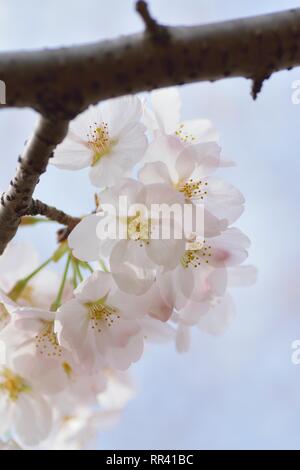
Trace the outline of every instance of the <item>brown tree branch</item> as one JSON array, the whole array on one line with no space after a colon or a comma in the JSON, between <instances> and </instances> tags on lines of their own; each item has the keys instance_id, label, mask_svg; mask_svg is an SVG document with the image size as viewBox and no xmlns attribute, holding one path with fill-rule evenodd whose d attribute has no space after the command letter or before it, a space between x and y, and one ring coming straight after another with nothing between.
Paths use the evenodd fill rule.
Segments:
<instances>
[{"instance_id":1,"label":"brown tree branch","mask_svg":"<svg viewBox=\"0 0 300 470\"><path fill-rule=\"evenodd\" d=\"M66 226L71 230L79 223L81 219L77 217L73 217L58 209L52 206L46 204L39 200L32 199L31 203L29 207L26 212L26 215L36 216L37 215L41 215L53 221L57 222L62 225Z\"/></svg>"},{"instance_id":2,"label":"brown tree branch","mask_svg":"<svg viewBox=\"0 0 300 470\"><path fill-rule=\"evenodd\" d=\"M38 184L40 176L46 169L48 161L51 156L56 145L62 141L66 134L68 126L68 121L52 120L41 117L35 133L27 144L22 157L19 157L19 162L15 177L10 183L8 190L1 196L0 215L0 254L3 252L8 242L12 239L16 232L21 219L22 215L26 214L32 203L32 195L36 185Z\"/></svg>"},{"instance_id":3,"label":"brown tree branch","mask_svg":"<svg viewBox=\"0 0 300 470\"><path fill-rule=\"evenodd\" d=\"M62 141L67 131L68 120L90 105L106 98L172 85L207 80L213 81L225 77L245 77L253 80L252 94L254 98L260 90L264 80L274 72L300 65L300 9L207 25L187 27L169 27L159 24L150 14L145 1L139 0L135 6L145 25L145 32L95 44L50 50L8 53L0 53L0 79L5 82L7 93L7 106L23 107L28 105L43 114L36 132L19 160L16 176L7 191L2 195L0 209L0 255L15 234L22 216L28 212L49 214L58 221L67 224L63 237L73 228L68 215L54 208L50 208L39 201L32 201L32 194L41 174L45 171L49 159L56 145Z\"/></svg>"},{"instance_id":4,"label":"brown tree branch","mask_svg":"<svg viewBox=\"0 0 300 470\"><path fill-rule=\"evenodd\" d=\"M263 80L274 72L300 65L300 9L296 9L277 13L205 25L185 27L161 27L151 17L143 2L138 2L137 8L146 26L146 32L82 46L67 47L50 50L0 53L0 78L5 81L7 93L7 106L25 107L30 106L44 114L64 117L72 117L89 105L107 98L177 84L206 80L212 81L226 77L243 77L252 79L254 83L253 91L254 97L260 88ZM158 29L165 31L165 35L154 34Z\"/></svg>"}]
</instances>

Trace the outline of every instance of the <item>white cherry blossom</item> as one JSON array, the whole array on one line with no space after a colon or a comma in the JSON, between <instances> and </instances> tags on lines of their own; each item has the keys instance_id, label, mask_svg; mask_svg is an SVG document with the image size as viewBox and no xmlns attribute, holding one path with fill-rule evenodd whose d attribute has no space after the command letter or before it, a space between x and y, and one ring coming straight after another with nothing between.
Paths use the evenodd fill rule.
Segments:
<instances>
[{"instance_id":1,"label":"white cherry blossom","mask_svg":"<svg viewBox=\"0 0 300 470\"><path fill-rule=\"evenodd\" d=\"M181 100L177 87L171 87L153 91L150 93L152 110L145 106L144 113L144 121L148 129L152 131L173 135L184 142L201 142L218 140L218 134L216 130L208 119L196 119L182 122L180 117L181 111Z\"/></svg>"},{"instance_id":2,"label":"white cherry blossom","mask_svg":"<svg viewBox=\"0 0 300 470\"><path fill-rule=\"evenodd\" d=\"M60 168L72 170L77 170L90 166L90 178L93 185L100 187L106 187L114 184L141 159L146 149L147 143L144 126L141 122L142 112L142 106L139 98L132 95L120 98L112 99L98 105L90 107L71 122L68 134L64 142L57 147L51 163Z\"/></svg>"},{"instance_id":3,"label":"white cherry blossom","mask_svg":"<svg viewBox=\"0 0 300 470\"><path fill-rule=\"evenodd\" d=\"M77 258L87 261L95 261L103 257L109 257L110 269L114 278L120 289L131 294L142 294L150 288L154 281L157 267L163 266L167 269L173 269L178 263L184 252L185 241L183 237L176 238L171 230L169 238L165 239L161 237L153 238L151 230L163 223L170 227L172 219L181 231L181 220L174 219L171 211L164 219L152 212L153 204L164 204L169 207L175 204L181 206L184 201L183 195L167 185L162 183L146 185L129 178L121 180L119 184L100 193L101 204L109 204L117 208L112 221L115 227L121 227L125 235L124 239L102 239L98 232L102 214L91 215L83 219L74 229L68 239L70 247ZM133 209L130 213L125 211L125 216L122 208L118 205L121 197L126 197L126 207Z\"/></svg>"},{"instance_id":4,"label":"white cherry blossom","mask_svg":"<svg viewBox=\"0 0 300 470\"><path fill-rule=\"evenodd\" d=\"M141 315L139 305L135 307L134 298L130 301L128 295L121 293L115 284L111 274L100 271L96 271L74 291L75 298L62 305L57 313L55 327L60 345L68 349L77 355L81 363L92 369L102 366L112 367L122 370L126 369L140 358L143 350L143 339L137 318Z\"/></svg>"},{"instance_id":5,"label":"white cherry blossom","mask_svg":"<svg viewBox=\"0 0 300 470\"><path fill-rule=\"evenodd\" d=\"M20 375L18 368L14 364L9 362L5 364L0 364L0 413L1 417L0 424L0 435L9 431L16 442L22 446L27 446L36 445L47 437L50 432L52 424L52 414L51 409L47 400L40 392L31 378Z\"/></svg>"}]
</instances>

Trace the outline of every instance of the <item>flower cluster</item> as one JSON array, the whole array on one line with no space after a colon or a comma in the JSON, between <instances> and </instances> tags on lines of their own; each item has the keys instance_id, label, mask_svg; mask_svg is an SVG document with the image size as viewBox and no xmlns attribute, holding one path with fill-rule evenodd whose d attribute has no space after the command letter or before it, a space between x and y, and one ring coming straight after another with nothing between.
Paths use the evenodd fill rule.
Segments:
<instances>
[{"instance_id":1,"label":"flower cluster","mask_svg":"<svg viewBox=\"0 0 300 470\"><path fill-rule=\"evenodd\" d=\"M248 256L249 239L238 229L232 226L243 211L244 199L239 190L215 174L219 168L225 168L233 164L222 159L217 134L210 122L203 119L184 122L180 121L180 102L177 90L172 88L151 93L151 107L137 97L114 99L90 108L72 122L66 139L56 150L51 163L60 168L74 170L90 167L90 182L98 188L95 211L84 217L48 260L40 265L31 249L11 244L0 259L0 434L3 448L84 448L97 431L114 422L133 393L127 370L141 358L146 341L174 341L179 352L189 349L191 328L197 327L211 334L220 334L230 323L234 314L234 304L229 292L231 287L251 284L255 279L255 270L250 266L241 266ZM47 269L48 263L66 260L62 278Z\"/></svg>"}]
</instances>

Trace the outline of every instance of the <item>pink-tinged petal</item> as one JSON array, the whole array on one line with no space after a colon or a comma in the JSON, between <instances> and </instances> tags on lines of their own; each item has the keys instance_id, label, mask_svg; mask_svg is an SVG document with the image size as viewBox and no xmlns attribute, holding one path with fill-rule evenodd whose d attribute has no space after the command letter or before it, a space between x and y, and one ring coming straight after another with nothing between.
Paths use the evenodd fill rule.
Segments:
<instances>
[{"instance_id":1,"label":"pink-tinged petal","mask_svg":"<svg viewBox=\"0 0 300 470\"><path fill-rule=\"evenodd\" d=\"M218 168L220 160L220 152L221 150L219 146L216 142L206 142L187 146L183 152L186 152L190 157L194 163L195 169L193 175L194 179L200 178L208 176L212 173Z\"/></svg>"},{"instance_id":2,"label":"pink-tinged petal","mask_svg":"<svg viewBox=\"0 0 300 470\"><path fill-rule=\"evenodd\" d=\"M141 119L142 115L142 106L141 101L138 97L131 95L119 98L115 98L105 101L102 105L102 112L103 120L107 122L110 135L113 139L122 131L125 126L131 125L135 125Z\"/></svg>"},{"instance_id":3,"label":"pink-tinged petal","mask_svg":"<svg viewBox=\"0 0 300 470\"><path fill-rule=\"evenodd\" d=\"M148 146L143 158L143 163L153 162L158 161L163 161L167 166L171 175L172 180L177 181L177 174L174 168L175 162L177 157L183 148L185 146L174 136L167 136L161 133L157 133L154 139Z\"/></svg>"},{"instance_id":4,"label":"pink-tinged petal","mask_svg":"<svg viewBox=\"0 0 300 470\"><path fill-rule=\"evenodd\" d=\"M206 119L193 119L195 120L184 121L182 122L183 126L183 130L185 135L190 136L190 138L194 138L193 143L208 142L219 141L219 135L217 131L210 120Z\"/></svg>"},{"instance_id":5,"label":"pink-tinged petal","mask_svg":"<svg viewBox=\"0 0 300 470\"><path fill-rule=\"evenodd\" d=\"M61 345L72 351L77 351L86 347L86 338L88 333L89 319L87 309L75 299L72 299L61 306L57 312L56 316L55 327L54 329L57 334L58 340Z\"/></svg>"},{"instance_id":6,"label":"pink-tinged petal","mask_svg":"<svg viewBox=\"0 0 300 470\"><path fill-rule=\"evenodd\" d=\"M124 128L124 129L120 134L118 142L113 146L110 156L114 159L116 154L120 155L119 162L124 168L130 168L139 161L144 154L146 150L148 142L146 137L144 133L145 129L144 125L140 123L137 123L133 126Z\"/></svg>"},{"instance_id":7,"label":"pink-tinged petal","mask_svg":"<svg viewBox=\"0 0 300 470\"><path fill-rule=\"evenodd\" d=\"M19 397L14 412L14 427L13 432L16 436L16 440L21 444L29 446L37 445L49 435L52 425L52 415L50 407L44 398L40 395L31 392L29 393L22 393Z\"/></svg>"},{"instance_id":8,"label":"pink-tinged petal","mask_svg":"<svg viewBox=\"0 0 300 470\"><path fill-rule=\"evenodd\" d=\"M153 209L155 215L155 208L151 208L151 204L156 204L160 205L165 204L169 205L171 210L173 204L179 204L179 205L184 203L184 196L173 188L168 185L164 183L155 183L151 184L145 185L145 204L149 209Z\"/></svg>"},{"instance_id":9,"label":"pink-tinged petal","mask_svg":"<svg viewBox=\"0 0 300 470\"><path fill-rule=\"evenodd\" d=\"M185 251L185 239L178 240L174 239L166 240L157 240L151 239L148 245L146 245L146 251L148 256L151 261L159 266L162 266L169 269L174 269L178 264Z\"/></svg>"},{"instance_id":10,"label":"pink-tinged petal","mask_svg":"<svg viewBox=\"0 0 300 470\"><path fill-rule=\"evenodd\" d=\"M198 302L190 301L185 305L183 309L178 312L180 317L180 321L184 324L188 326L192 326L197 324L202 316L206 314L209 310L209 303L208 301L204 301Z\"/></svg>"},{"instance_id":11,"label":"pink-tinged petal","mask_svg":"<svg viewBox=\"0 0 300 470\"><path fill-rule=\"evenodd\" d=\"M117 184L100 192L99 195L101 207L105 211L105 205L112 205L118 209L120 203L120 212L126 212L131 205L137 202L143 202L144 185L140 182L131 178L121 178ZM115 212L119 215L119 210ZM141 197L141 193L142 195L142 200Z\"/></svg>"},{"instance_id":12,"label":"pink-tinged petal","mask_svg":"<svg viewBox=\"0 0 300 470\"><path fill-rule=\"evenodd\" d=\"M16 324L17 327L18 325L21 329L22 328L26 326L27 321L31 319L37 322L40 321L54 321L55 316L54 312L48 310L30 307L19 307L14 313L13 319ZM23 325L23 321L24 319L24 323Z\"/></svg>"},{"instance_id":13,"label":"pink-tinged petal","mask_svg":"<svg viewBox=\"0 0 300 470\"><path fill-rule=\"evenodd\" d=\"M13 416L13 411L14 406L13 404L6 393L0 393L0 417L1 415L0 424L0 435L2 435L6 432L10 430L12 420Z\"/></svg>"},{"instance_id":14,"label":"pink-tinged petal","mask_svg":"<svg viewBox=\"0 0 300 470\"><path fill-rule=\"evenodd\" d=\"M175 289L176 289L182 293L182 298L177 295L176 300L176 308L181 308L186 302L190 297L193 291L194 287L194 273L192 269L186 268L180 263L174 273L173 281L175 285Z\"/></svg>"},{"instance_id":15,"label":"pink-tinged petal","mask_svg":"<svg viewBox=\"0 0 300 470\"><path fill-rule=\"evenodd\" d=\"M137 321L133 320L123 320L122 318L118 318L114 320L114 324L109 327L109 335L111 339L111 343L110 346L113 347L125 348L128 343L133 336L137 335L140 331L140 327Z\"/></svg>"},{"instance_id":16,"label":"pink-tinged petal","mask_svg":"<svg viewBox=\"0 0 300 470\"><path fill-rule=\"evenodd\" d=\"M114 247L111 253L110 260L110 266L113 277L116 283L120 289L129 294L139 295L147 291L153 283L155 278L155 266L146 255L143 246L140 246L138 241L120 240Z\"/></svg>"},{"instance_id":17,"label":"pink-tinged petal","mask_svg":"<svg viewBox=\"0 0 300 470\"><path fill-rule=\"evenodd\" d=\"M200 319L198 325L200 329L210 334L214 335L218 335L223 333L229 326L232 322L236 314L235 310L235 306L232 299L229 295L224 296L226 297L216 298L209 312Z\"/></svg>"},{"instance_id":18,"label":"pink-tinged petal","mask_svg":"<svg viewBox=\"0 0 300 470\"><path fill-rule=\"evenodd\" d=\"M243 211L244 198L240 191L232 185L219 178L209 178L207 181L207 188L206 186L207 195L205 199L205 205L206 209L216 216L219 219L226 219L229 226L239 218Z\"/></svg>"},{"instance_id":19,"label":"pink-tinged petal","mask_svg":"<svg viewBox=\"0 0 300 470\"><path fill-rule=\"evenodd\" d=\"M151 94L151 99L152 105L157 122L160 129L167 134L174 133L178 125L180 117L181 101L179 95L178 89L174 87L170 87L172 88L167 88L153 91Z\"/></svg>"},{"instance_id":20,"label":"pink-tinged petal","mask_svg":"<svg viewBox=\"0 0 300 470\"><path fill-rule=\"evenodd\" d=\"M138 174L139 180L145 184L160 183L164 183L169 185L173 185L172 184L167 165L163 162L157 161L155 162L146 163L141 169Z\"/></svg>"},{"instance_id":21,"label":"pink-tinged petal","mask_svg":"<svg viewBox=\"0 0 300 470\"><path fill-rule=\"evenodd\" d=\"M76 298L82 303L89 302L93 302L103 298L107 295L114 286L112 277L110 273L103 272L98 270L96 270L84 281L79 285L75 291Z\"/></svg>"},{"instance_id":22,"label":"pink-tinged petal","mask_svg":"<svg viewBox=\"0 0 300 470\"><path fill-rule=\"evenodd\" d=\"M175 329L166 322L153 318L146 317L139 322L141 326L143 335L146 341L157 343L164 343L175 339Z\"/></svg>"},{"instance_id":23,"label":"pink-tinged petal","mask_svg":"<svg viewBox=\"0 0 300 470\"><path fill-rule=\"evenodd\" d=\"M50 161L50 163L58 168L62 169L71 170L79 170L84 168L90 166L93 157L92 150L83 142L75 142L70 138L67 137L65 141L57 147L54 153L54 157Z\"/></svg>"},{"instance_id":24,"label":"pink-tinged petal","mask_svg":"<svg viewBox=\"0 0 300 470\"><path fill-rule=\"evenodd\" d=\"M247 248L249 247L250 243L249 239L239 229L233 228L229 228L218 237L208 240L208 245L211 246L211 257L209 263L214 266L233 266L241 263L246 259L248 255Z\"/></svg>"},{"instance_id":25,"label":"pink-tinged petal","mask_svg":"<svg viewBox=\"0 0 300 470\"><path fill-rule=\"evenodd\" d=\"M142 334L139 334L132 337L131 338L125 348L110 348L107 352L107 359L110 366L119 370L125 370L129 368L131 364L137 362L140 358L143 352L144 344L144 340Z\"/></svg>"},{"instance_id":26,"label":"pink-tinged petal","mask_svg":"<svg viewBox=\"0 0 300 470\"><path fill-rule=\"evenodd\" d=\"M80 223L74 228L69 236L68 241L69 245L72 250L75 257L81 260L88 261L97 261L100 256L100 241L97 236L96 232L97 226L101 219L101 216L95 214L84 217Z\"/></svg>"},{"instance_id":27,"label":"pink-tinged petal","mask_svg":"<svg viewBox=\"0 0 300 470\"><path fill-rule=\"evenodd\" d=\"M228 224L226 219L219 219L210 212L205 208L204 209L204 234L205 238L208 238L215 237L221 234L222 231L226 230Z\"/></svg>"}]
</instances>

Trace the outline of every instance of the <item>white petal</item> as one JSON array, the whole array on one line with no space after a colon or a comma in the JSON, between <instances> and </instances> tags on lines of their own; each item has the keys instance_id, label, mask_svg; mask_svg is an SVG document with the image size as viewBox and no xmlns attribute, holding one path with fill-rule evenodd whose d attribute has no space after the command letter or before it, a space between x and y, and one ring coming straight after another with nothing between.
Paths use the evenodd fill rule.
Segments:
<instances>
[{"instance_id":1,"label":"white petal","mask_svg":"<svg viewBox=\"0 0 300 470\"><path fill-rule=\"evenodd\" d=\"M59 343L70 350L77 350L85 348L89 324L88 313L85 307L82 306L76 299L72 299L61 306L57 312L55 324L55 331L57 334Z\"/></svg>"},{"instance_id":2,"label":"white petal","mask_svg":"<svg viewBox=\"0 0 300 470\"><path fill-rule=\"evenodd\" d=\"M135 96L131 95L129 96L125 96L120 98L116 98L105 101L102 106L102 113L104 121L108 123L108 130L111 137L114 138L123 130L125 126L134 125L141 119L142 115L142 107L141 100Z\"/></svg>"},{"instance_id":3,"label":"white petal","mask_svg":"<svg viewBox=\"0 0 300 470\"><path fill-rule=\"evenodd\" d=\"M82 220L72 231L68 238L68 242L70 247L73 251L74 256L80 260L89 261L95 261L99 259L100 241L97 236L96 231L97 226L100 220L101 220L101 216L92 214L94 215L85 216Z\"/></svg>"},{"instance_id":4,"label":"white petal","mask_svg":"<svg viewBox=\"0 0 300 470\"><path fill-rule=\"evenodd\" d=\"M121 290L130 294L140 295L148 290L153 283L155 278L155 273L153 264L146 255L144 248L139 246L138 242L125 240L120 240L113 249L110 258L110 263L111 271L115 281Z\"/></svg>"},{"instance_id":5,"label":"white petal","mask_svg":"<svg viewBox=\"0 0 300 470\"><path fill-rule=\"evenodd\" d=\"M154 112L159 128L167 134L174 133L179 123L180 115L181 103L178 90L176 87L154 90L151 94L151 100Z\"/></svg>"},{"instance_id":6,"label":"white petal","mask_svg":"<svg viewBox=\"0 0 300 470\"><path fill-rule=\"evenodd\" d=\"M158 183L164 183L172 185L172 181L170 177L167 165L163 162L156 161L158 162L153 162L147 163L142 167L138 174L139 180L145 184Z\"/></svg>"},{"instance_id":7,"label":"white petal","mask_svg":"<svg viewBox=\"0 0 300 470\"><path fill-rule=\"evenodd\" d=\"M219 137L218 133L211 122L207 119L197 119L193 120L185 121L182 123L184 127L183 129L185 134L193 136L195 140L194 143L218 141Z\"/></svg>"},{"instance_id":8,"label":"white petal","mask_svg":"<svg viewBox=\"0 0 300 470\"><path fill-rule=\"evenodd\" d=\"M0 435L4 434L7 430L8 431L11 425L11 422L13 414L13 407L12 403L9 399L7 394L1 392L0 395Z\"/></svg>"},{"instance_id":9,"label":"white petal","mask_svg":"<svg viewBox=\"0 0 300 470\"><path fill-rule=\"evenodd\" d=\"M52 424L52 414L49 405L41 395L31 393L23 393L19 396L14 413L14 432L16 435L16 439L20 444L24 444L30 446L35 445L44 440L50 432Z\"/></svg>"},{"instance_id":10,"label":"white petal","mask_svg":"<svg viewBox=\"0 0 300 470\"><path fill-rule=\"evenodd\" d=\"M62 169L73 170L78 170L87 167L91 164L92 158L92 150L86 145L74 142L70 139L66 138L66 140L55 149L54 155L52 159L50 159L50 163L58 168Z\"/></svg>"},{"instance_id":11,"label":"white petal","mask_svg":"<svg viewBox=\"0 0 300 470\"><path fill-rule=\"evenodd\" d=\"M89 302L93 302L103 298L109 293L113 286L113 280L111 274L97 270L96 270L84 281L79 285L75 291L76 298L78 298L81 303Z\"/></svg>"},{"instance_id":12,"label":"white petal","mask_svg":"<svg viewBox=\"0 0 300 470\"><path fill-rule=\"evenodd\" d=\"M216 178L209 178L207 181L207 195L205 202L206 209L220 219L226 219L229 225L235 222L243 212L243 205L245 201L243 196L239 190L222 179Z\"/></svg>"}]
</instances>

